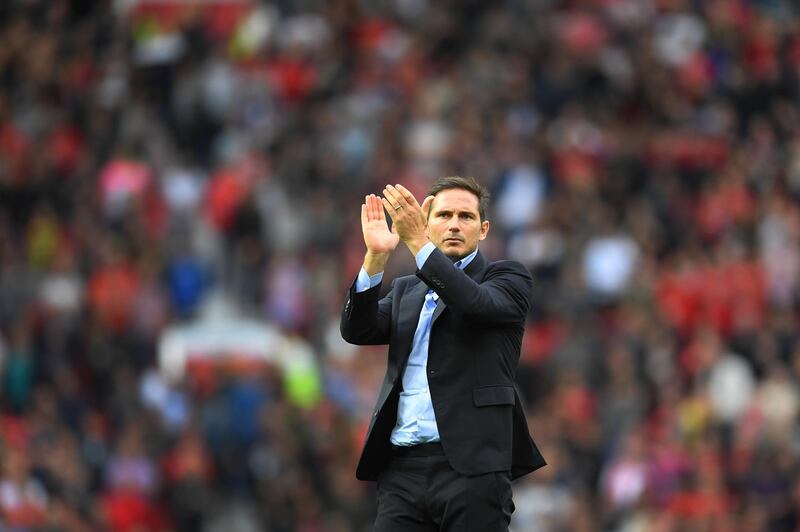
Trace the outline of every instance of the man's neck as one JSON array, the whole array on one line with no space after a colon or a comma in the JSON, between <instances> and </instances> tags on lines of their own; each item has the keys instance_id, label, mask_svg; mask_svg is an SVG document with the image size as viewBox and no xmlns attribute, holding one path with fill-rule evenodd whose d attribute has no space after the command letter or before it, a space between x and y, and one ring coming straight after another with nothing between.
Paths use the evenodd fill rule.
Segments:
<instances>
[{"instance_id":1,"label":"man's neck","mask_svg":"<svg viewBox=\"0 0 800 532\"><path fill-rule=\"evenodd\" d=\"M449 257L454 264L462 263L458 266L463 269L467 267L467 266L474 258L477 254L478 249L476 248L471 251L462 257Z\"/></svg>"}]
</instances>

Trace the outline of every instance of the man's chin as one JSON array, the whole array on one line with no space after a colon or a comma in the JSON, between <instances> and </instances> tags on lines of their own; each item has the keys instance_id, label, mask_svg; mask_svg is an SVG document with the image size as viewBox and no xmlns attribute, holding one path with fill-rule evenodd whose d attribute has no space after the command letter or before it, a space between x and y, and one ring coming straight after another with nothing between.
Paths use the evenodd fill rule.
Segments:
<instances>
[{"instance_id":1,"label":"man's chin","mask_svg":"<svg viewBox=\"0 0 800 532\"><path fill-rule=\"evenodd\" d=\"M462 246L449 246L444 249L440 249L444 254L454 262L462 259L471 253L470 251L465 251Z\"/></svg>"}]
</instances>

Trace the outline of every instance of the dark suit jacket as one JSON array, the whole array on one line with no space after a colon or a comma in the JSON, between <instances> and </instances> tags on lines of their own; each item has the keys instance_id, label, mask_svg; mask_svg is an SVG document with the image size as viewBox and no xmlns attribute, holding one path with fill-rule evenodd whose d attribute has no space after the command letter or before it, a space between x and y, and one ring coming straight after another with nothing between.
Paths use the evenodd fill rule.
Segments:
<instances>
[{"instance_id":1,"label":"dark suit jacket","mask_svg":"<svg viewBox=\"0 0 800 532\"><path fill-rule=\"evenodd\" d=\"M380 285L358 294L351 288L344 305L341 321L341 334L347 342L362 345L389 344L387 370L373 414L356 473L360 480L375 480L391 459L390 434L396 422L398 400L404 371L426 292L432 287L440 297L432 319L427 367L430 392L443 449L452 468L463 475L474 475L496 471L510 471L514 479L546 464L530 437L524 412L514 385L514 374L518 363L526 315L530 305L532 282L529 273L521 264L510 261L488 262L479 252L464 271L457 269L449 258L436 248L416 275L397 278L385 298L379 299Z\"/></svg>"}]
</instances>

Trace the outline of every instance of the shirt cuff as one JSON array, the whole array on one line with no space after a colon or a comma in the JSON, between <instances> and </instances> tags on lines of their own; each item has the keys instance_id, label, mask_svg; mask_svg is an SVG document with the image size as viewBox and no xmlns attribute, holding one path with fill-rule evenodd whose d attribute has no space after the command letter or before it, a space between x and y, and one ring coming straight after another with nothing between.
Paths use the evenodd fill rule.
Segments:
<instances>
[{"instance_id":1,"label":"shirt cuff","mask_svg":"<svg viewBox=\"0 0 800 532\"><path fill-rule=\"evenodd\" d=\"M382 280L384 272L380 272L371 276L369 276L363 266L362 267L355 282L354 288L356 293L363 292L378 285Z\"/></svg>"},{"instance_id":2,"label":"shirt cuff","mask_svg":"<svg viewBox=\"0 0 800 532\"><path fill-rule=\"evenodd\" d=\"M422 268L428 258L435 248L434 244L431 242L427 242L418 252L415 257L415 261L418 269Z\"/></svg>"}]
</instances>

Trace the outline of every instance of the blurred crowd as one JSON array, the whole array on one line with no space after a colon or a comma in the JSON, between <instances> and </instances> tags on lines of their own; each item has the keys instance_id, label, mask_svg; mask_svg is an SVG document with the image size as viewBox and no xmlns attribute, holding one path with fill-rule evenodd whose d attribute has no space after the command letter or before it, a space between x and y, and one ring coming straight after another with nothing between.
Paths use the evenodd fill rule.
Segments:
<instances>
[{"instance_id":1,"label":"blurred crowd","mask_svg":"<svg viewBox=\"0 0 800 532\"><path fill-rule=\"evenodd\" d=\"M609 531L632 532L800 532L800 8L793 0L192 0L11 0L0 3L0 526L13 531L199 531L334 532L371 530L375 486L354 480L354 465L385 364L384 349L348 346L337 333L340 304L364 257L358 215L363 196L402 182L420 198L438 175L474 175L492 191L490 236L480 247L488 257L517 259L532 271L536 290L517 376L534 435L550 465L516 482L513 532ZM190 349L175 361L171 333L248 320L273 338L266 356L249 356L247 344ZM386 280L415 270L411 254L399 249L388 266Z\"/></svg>"}]
</instances>

